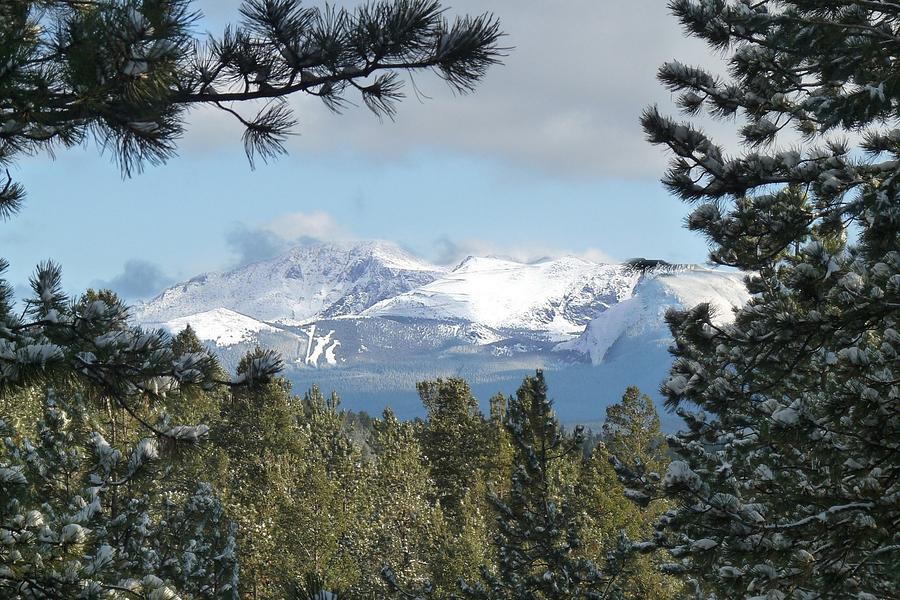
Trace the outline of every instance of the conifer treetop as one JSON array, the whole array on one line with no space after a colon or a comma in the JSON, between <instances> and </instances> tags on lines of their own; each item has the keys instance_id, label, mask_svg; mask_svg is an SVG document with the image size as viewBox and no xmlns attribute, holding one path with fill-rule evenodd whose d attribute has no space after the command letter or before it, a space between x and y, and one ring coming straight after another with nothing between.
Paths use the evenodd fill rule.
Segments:
<instances>
[{"instance_id":1,"label":"conifer treetop","mask_svg":"<svg viewBox=\"0 0 900 600\"><path fill-rule=\"evenodd\" d=\"M715 118L743 121L738 133L746 150L730 153L696 126L665 115L655 106L646 110L641 120L650 142L665 146L675 155L662 182L677 195L697 206L687 220L690 228L703 234L713 243L712 260L752 270L778 256L786 247L813 231L822 236L840 235L851 222L880 228L900 221L899 204L887 200L900 151L900 133L894 128L900 97L900 84L892 57L900 51L900 7L892 1L713 1L675 0L668 5L687 33L728 54L728 77L719 77L704 69L672 60L659 69L659 79L671 91L678 94L678 105L688 117L705 111ZM869 236L862 248L878 243L878 236ZM880 245L872 251L884 251L887 246ZM849 139L861 140L854 148Z\"/></svg>"}]
</instances>

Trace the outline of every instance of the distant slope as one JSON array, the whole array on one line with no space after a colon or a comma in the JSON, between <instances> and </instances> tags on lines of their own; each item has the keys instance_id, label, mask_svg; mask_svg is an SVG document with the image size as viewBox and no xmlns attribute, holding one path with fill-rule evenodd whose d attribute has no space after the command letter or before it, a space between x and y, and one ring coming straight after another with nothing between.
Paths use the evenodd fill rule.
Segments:
<instances>
[{"instance_id":1,"label":"distant slope","mask_svg":"<svg viewBox=\"0 0 900 600\"><path fill-rule=\"evenodd\" d=\"M269 325L233 311L223 308L219 308L175 319L168 322L160 323L146 322L147 326L158 326L169 331L172 335L176 335L190 325L199 339L223 347L232 346L246 342L252 342L260 332L278 332L276 328Z\"/></svg>"},{"instance_id":2,"label":"distant slope","mask_svg":"<svg viewBox=\"0 0 900 600\"><path fill-rule=\"evenodd\" d=\"M276 351L285 358L305 355L310 344L310 337L302 332L298 333L287 328L263 322L228 309L221 308L176 318L163 322L143 322L145 326L156 329L163 329L176 336L189 325L194 331L199 340L215 353L226 369L233 370L245 354L258 346Z\"/></svg>"},{"instance_id":3,"label":"distant slope","mask_svg":"<svg viewBox=\"0 0 900 600\"><path fill-rule=\"evenodd\" d=\"M607 354L615 344L637 344L643 347L668 345L670 338L668 328L664 320L665 314L670 308L683 309L692 307L702 303L710 303L716 322L728 322L733 320L733 311L746 303L750 297L742 281L744 274L696 268L665 271L647 271L634 290L634 294L595 318L577 339L559 344L556 350L570 350L589 356L594 366L607 362Z\"/></svg>"}]
</instances>

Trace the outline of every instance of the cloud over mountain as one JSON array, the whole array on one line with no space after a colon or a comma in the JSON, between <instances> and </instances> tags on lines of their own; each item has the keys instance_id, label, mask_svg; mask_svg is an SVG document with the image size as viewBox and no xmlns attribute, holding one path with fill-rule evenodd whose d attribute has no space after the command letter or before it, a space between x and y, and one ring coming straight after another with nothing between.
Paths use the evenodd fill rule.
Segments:
<instances>
[{"instance_id":1,"label":"cloud over mountain","mask_svg":"<svg viewBox=\"0 0 900 600\"><path fill-rule=\"evenodd\" d=\"M126 300L131 300L145 298L157 293L162 288L169 285L173 282L173 278L165 274L159 266L154 263L141 259L131 259L126 261L121 272L108 280L96 280L94 287L110 289Z\"/></svg>"},{"instance_id":2,"label":"cloud over mountain","mask_svg":"<svg viewBox=\"0 0 900 600\"><path fill-rule=\"evenodd\" d=\"M323 211L303 212L300 211L286 214L257 226L248 226L242 223L237 224L226 233L226 244L237 258L235 262L239 266L275 257L300 244L318 241L343 241L351 238L346 230L335 221L331 215Z\"/></svg>"}]
</instances>

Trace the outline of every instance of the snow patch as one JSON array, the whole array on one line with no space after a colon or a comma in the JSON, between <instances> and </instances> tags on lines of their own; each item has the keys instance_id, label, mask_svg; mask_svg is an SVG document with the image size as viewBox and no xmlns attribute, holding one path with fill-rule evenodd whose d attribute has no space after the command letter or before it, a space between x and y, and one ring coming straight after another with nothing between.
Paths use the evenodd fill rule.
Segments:
<instances>
[{"instance_id":1,"label":"snow patch","mask_svg":"<svg viewBox=\"0 0 900 600\"><path fill-rule=\"evenodd\" d=\"M312 326L309 333L310 344L310 348L307 353L305 364L315 367L319 365L320 358L324 358L327 365L333 366L337 364L337 359L335 355L336 350L341 344L339 340L333 339L335 331L331 329L328 334L324 336L315 336L315 326Z\"/></svg>"},{"instance_id":2,"label":"snow patch","mask_svg":"<svg viewBox=\"0 0 900 600\"><path fill-rule=\"evenodd\" d=\"M225 308L218 308L211 310L175 319L164 323L152 324L167 330L174 336L189 326L193 329L198 338L202 341L208 341L223 347L231 346L252 340L254 334L265 331L276 332L281 331L267 324L247 316Z\"/></svg>"},{"instance_id":3,"label":"snow patch","mask_svg":"<svg viewBox=\"0 0 900 600\"><path fill-rule=\"evenodd\" d=\"M469 257L449 273L430 283L378 303L362 313L371 316L416 318L477 323L493 329L523 329L545 332L550 339L567 340L581 334L588 322L607 307L630 295L639 275L625 265L601 265L573 257L566 257L534 263L522 263L496 258Z\"/></svg>"},{"instance_id":4,"label":"snow patch","mask_svg":"<svg viewBox=\"0 0 900 600\"><path fill-rule=\"evenodd\" d=\"M626 299L611 307L590 323L584 334L577 339L559 344L554 348L558 350L572 350L590 356L592 364L600 364L606 356L610 348L635 322L641 315L642 309L639 297Z\"/></svg>"},{"instance_id":5,"label":"snow patch","mask_svg":"<svg viewBox=\"0 0 900 600\"><path fill-rule=\"evenodd\" d=\"M670 309L687 309L702 303L709 303L712 309L714 323L721 324L733 321L735 308L740 308L750 299L740 273L714 271L706 269L694 268L661 273L648 273L634 286L632 294L611 307L591 321L581 336L574 340L557 345L555 349L574 351L590 357L592 363L596 365L609 359L610 350L620 340L643 338L648 341L653 340L667 346L671 340L664 314ZM670 381L670 388L677 383Z\"/></svg>"},{"instance_id":6,"label":"snow patch","mask_svg":"<svg viewBox=\"0 0 900 600\"><path fill-rule=\"evenodd\" d=\"M750 296L743 282L744 274L739 272L728 272L703 269L696 269L657 276L656 280L677 302L683 309L691 308L702 303L709 303L713 311L713 323L718 324L731 323L734 319L734 309L742 307L749 300Z\"/></svg>"}]
</instances>

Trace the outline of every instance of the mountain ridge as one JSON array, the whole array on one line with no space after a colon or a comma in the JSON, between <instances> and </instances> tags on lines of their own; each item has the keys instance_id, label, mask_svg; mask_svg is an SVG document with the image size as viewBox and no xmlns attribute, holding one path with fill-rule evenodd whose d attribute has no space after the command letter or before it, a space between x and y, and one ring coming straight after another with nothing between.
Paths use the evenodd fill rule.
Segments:
<instances>
[{"instance_id":1,"label":"mountain ridge","mask_svg":"<svg viewBox=\"0 0 900 600\"><path fill-rule=\"evenodd\" d=\"M217 308L227 308L259 320L298 322L322 316L336 316L363 309L382 299L429 282L443 272L441 268L427 263L389 242L374 241L354 243L315 243L296 247L277 257L244 265L222 273L212 272L202 274L168 288L154 298L135 307L136 318L140 321L162 322Z\"/></svg>"}]
</instances>

